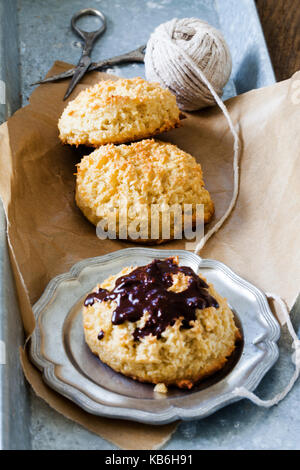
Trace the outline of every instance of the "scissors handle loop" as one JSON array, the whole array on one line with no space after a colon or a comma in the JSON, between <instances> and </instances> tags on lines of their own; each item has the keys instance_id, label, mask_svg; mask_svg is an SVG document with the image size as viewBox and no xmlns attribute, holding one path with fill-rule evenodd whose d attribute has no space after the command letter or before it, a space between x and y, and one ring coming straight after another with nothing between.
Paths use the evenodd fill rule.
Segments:
<instances>
[{"instance_id":1,"label":"scissors handle loop","mask_svg":"<svg viewBox=\"0 0 300 470\"><path fill-rule=\"evenodd\" d=\"M103 34L106 29L106 19L104 14L100 11L96 9L91 8L87 8L79 11L75 13L72 17L71 22L71 26L76 33L86 42L92 45L97 38L102 34ZM87 15L96 16L100 18L102 23L99 28L91 32L85 31L79 28L76 24L79 18Z\"/></svg>"}]
</instances>

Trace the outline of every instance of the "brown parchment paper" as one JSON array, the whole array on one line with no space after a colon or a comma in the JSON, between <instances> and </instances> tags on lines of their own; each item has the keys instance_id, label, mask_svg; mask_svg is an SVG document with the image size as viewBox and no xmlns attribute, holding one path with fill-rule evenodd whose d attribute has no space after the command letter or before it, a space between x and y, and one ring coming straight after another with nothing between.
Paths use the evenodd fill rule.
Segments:
<instances>
[{"instance_id":1,"label":"brown parchment paper","mask_svg":"<svg viewBox=\"0 0 300 470\"><path fill-rule=\"evenodd\" d=\"M22 318L27 336L31 334L35 326L31 305L39 298L51 278L70 269L74 263L84 258L100 255L133 245L113 240L100 241L96 236L95 228L83 216L74 201L76 163L91 149L81 148L75 149L61 145L58 138L57 121L66 103L62 101L66 86L66 81L39 86L31 96L30 104L16 112L0 129L0 191L7 218L7 229L11 260L16 282ZM299 290L300 266L299 258L300 206L300 161L299 157L300 141L300 72L289 80L230 99L227 105L234 123L239 126L241 143L241 173L240 192L236 207L227 222L202 250L201 256L218 259L265 291L275 292L283 297L291 307ZM189 114L182 127L160 136L195 156L202 166L206 185L213 197L216 208L215 221L224 213L232 194L232 137L221 111L216 108ZM24 372L36 393L62 414L124 449L152 449L162 446L176 428L176 423L163 426L151 426L117 420L104 419L90 415L45 385L38 370L29 362L25 348L21 353ZM86 86L110 76L94 72L87 75L70 99ZM56 62L49 74L58 73L70 67L67 63ZM184 240L163 244L159 248L185 248Z\"/></svg>"}]
</instances>

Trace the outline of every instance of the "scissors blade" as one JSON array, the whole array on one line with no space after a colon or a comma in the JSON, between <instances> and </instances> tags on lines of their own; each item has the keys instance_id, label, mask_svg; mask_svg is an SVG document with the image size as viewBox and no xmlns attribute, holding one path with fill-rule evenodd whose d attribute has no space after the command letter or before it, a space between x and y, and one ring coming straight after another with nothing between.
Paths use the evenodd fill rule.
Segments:
<instances>
[{"instance_id":1,"label":"scissors blade","mask_svg":"<svg viewBox=\"0 0 300 470\"><path fill-rule=\"evenodd\" d=\"M125 54L120 55L107 59L101 61L96 63L92 62L89 67L88 71L99 70L103 69L103 68L121 64L123 63L138 62L144 62L144 51L147 45L143 45L136 49ZM34 85L48 83L71 77L74 75L76 68L74 67L62 73L54 75L31 84Z\"/></svg>"},{"instance_id":2,"label":"scissors blade","mask_svg":"<svg viewBox=\"0 0 300 470\"><path fill-rule=\"evenodd\" d=\"M91 58L88 56L84 56L80 61L77 67L76 68L73 76L63 100L66 100L72 92L76 85L81 79L84 75L88 69L91 63Z\"/></svg>"},{"instance_id":3,"label":"scissors blade","mask_svg":"<svg viewBox=\"0 0 300 470\"><path fill-rule=\"evenodd\" d=\"M44 79L42 79L31 84L32 86L35 85L53 82L53 81L57 81L63 79L68 78L73 76L75 72L75 67L70 69L62 73L54 75Z\"/></svg>"}]
</instances>

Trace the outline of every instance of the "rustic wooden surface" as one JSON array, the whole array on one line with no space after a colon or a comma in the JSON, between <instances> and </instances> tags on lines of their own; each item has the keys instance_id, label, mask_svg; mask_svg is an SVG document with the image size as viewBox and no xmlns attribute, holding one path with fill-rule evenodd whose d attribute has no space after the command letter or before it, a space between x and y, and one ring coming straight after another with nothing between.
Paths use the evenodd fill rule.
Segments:
<instances>
[{"instance_id":1,"label":"rustic wooden surface","mask_svg":"<svg viewBox=\"0 0 300 470\"><path fill-rule=\"evenodd\" d=\"M256 4L264 32L267 44L273 65L276 77L278 81L289 78L293 73L300 69L300 0L256 0Z\"/></svg>"}]
</instances>

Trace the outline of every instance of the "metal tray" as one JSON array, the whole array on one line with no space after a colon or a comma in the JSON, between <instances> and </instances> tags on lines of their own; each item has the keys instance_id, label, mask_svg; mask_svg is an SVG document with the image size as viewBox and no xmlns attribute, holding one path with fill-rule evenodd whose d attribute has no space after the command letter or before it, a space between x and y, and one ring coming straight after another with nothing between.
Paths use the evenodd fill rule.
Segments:
<instances>
[{"instance_id":1,"label":"metal tray","mask_svg":"<svg viewBox=\"0 0 300 470\"><path fill-rule=\"evenodd\" d=\"M252 391L278 358L278 349L275 343L280 335L280 328L270 310L265 295L255 287L237 275L224 264L214 260L204 259L186 250L162 250L143 248L128 248L103 256L84 260L73 266L69 272L55 277L48 285L45 291L33 308L37 326L31 338L31 357L36 366L43 372L43 376L48 385L73 401L90 413L101 416L126 419L152 424L164 424L180 419L189 420L203 418L223 407L239 399L234 392L234 388L242 386ZM151 385L138 383L115 372L104 364L91 353L85 343L81 313L84 298L96 284L117 273L127 266L139 266L148 264L154 259L163 259L169 256L178 256L180 265L191 267L197 273L201 273L216 289L221 295L226 297L242 333L243 339L226 368L189 391L170 388L167 394L163 396L155 394Z\"/></svg>"},{"instance_id":2,"label":"metal tray","mask_svg":"<svg viewBox=\"0 0 300 470\"><path fill-rule=\"evenodd\" d=\"M89 0L88 6L102 9L109 19L107 32L99 41L94 51L93 59L99 59L127 51L144 42L156 25L173 17L197 16L204 19L223 31L231 50L233 61L233 68L231 80L224 94L225 98L251 89L269 85L275 82L274 74L253 0L191 0L184 2L180 0ZM7 449L114 449L114 446L63 417L34 395L25 382L18 358L18 347L24 341L6 245L4 214L0 207L1 222L0 239L0 299L1 303L0 338L6 345L6 365L0 365L0 447ZM31 91L30 83L45 74L55 60L59 59L75 64L80 54L78 41L69 28L71 14L83 7L83 0L71 0L64 2L57 0L0 0L0 79L6 83L6 103L0 103L0 117L1 123L26 102ZM296 386L285 400L276 409L264 410L255 407L244 400L227 407L204 420L181 424L169 443L165 445L165 449L184 449L299 448L300 423L295 419L294 410L298 408L299 390ZM271 394L283 386L289 373L289 360L282 356L257 388L260 394ZM112 73L127 76L144 75L143 66L136 64L113 69ZM285 344L286 339L284 335L278 344Z\"/></svg>"}]
</instances>

